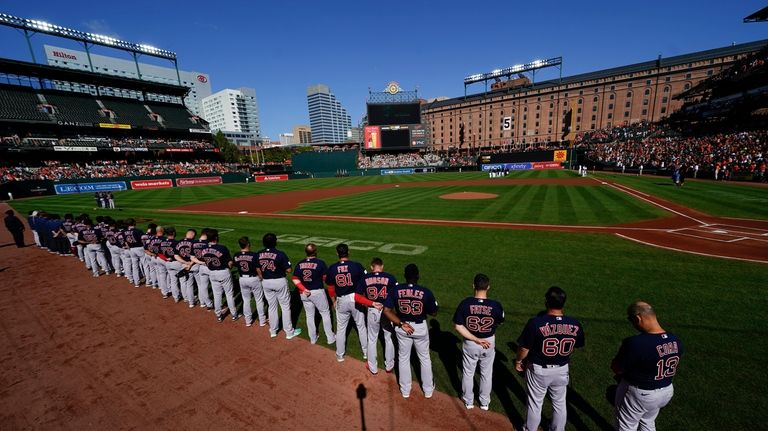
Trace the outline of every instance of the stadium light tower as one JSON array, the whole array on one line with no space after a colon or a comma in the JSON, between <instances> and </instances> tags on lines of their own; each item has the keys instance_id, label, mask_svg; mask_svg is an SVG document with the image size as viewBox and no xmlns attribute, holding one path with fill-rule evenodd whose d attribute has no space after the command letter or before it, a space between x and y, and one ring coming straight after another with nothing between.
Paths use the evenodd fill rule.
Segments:
<instances>
[{"instance_id":1,"label":"stadium light tower","mask_svg":"<svg viewBox=\"0 0 768 431\"><path fill-rule=\"evenodd\" d=\"M464 78L464 85L465 99L467 95L467 87L472 84L481 82L485 82L485 92L488 92L487 84L489 80L498 79L502 77L510 77L515 74L519 74L531 72L532 76L532 82L535 83L535 76L536 70L552 67L557 67L560 72L560 79L562 76L562 57L556 57L544 60L534 60L528 63L516 65L502 69L496 69L489 72L470 75Z\"/></svg>"},{"instance_id":2,"label":"stadium light tower","mask_svg":"<svg viewBox=\"0 0 768 431\"><path fill-rule=\"evenodd\" d=\"M144 55L166 59L172 62L175 67L179 86L181 83L176 53L149 45L128 42L108 36L93 33L89 33L60 26L43 21L17 17L9 14L0 13L0 25L17 29L23 31L33 62L37 63L31 41L31 37L38 33L50 35L76 41L84 46L91 71L94 71L90 54L90 48L95 45L103 46L129 52L134 60L139 78L142 79L137 56Z\"/></svg>"}]
</instances>

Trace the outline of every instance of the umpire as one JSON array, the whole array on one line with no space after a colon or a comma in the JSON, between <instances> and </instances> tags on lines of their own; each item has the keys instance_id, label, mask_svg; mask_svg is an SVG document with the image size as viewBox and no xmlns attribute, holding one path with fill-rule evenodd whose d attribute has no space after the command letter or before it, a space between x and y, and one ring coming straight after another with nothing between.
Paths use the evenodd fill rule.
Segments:
<instances>
[{"instance_id":1,"label":"umpire","mask_svg":"<svg viewBox=\"0 0 768 431\"><path fill-rule=\"evenodd\" d=\"M18 248L24 247L24 232L25 228L23 224L14 214L14 210L7 210L5 214L4 222L6 227L13 237L15 243Z\"/></svg>"}]
</instances>

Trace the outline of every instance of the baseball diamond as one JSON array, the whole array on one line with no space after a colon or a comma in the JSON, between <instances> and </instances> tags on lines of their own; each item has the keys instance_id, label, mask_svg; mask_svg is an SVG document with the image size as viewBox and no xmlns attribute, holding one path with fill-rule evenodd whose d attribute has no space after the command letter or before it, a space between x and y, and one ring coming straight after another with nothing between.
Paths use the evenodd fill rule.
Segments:
<instances>
[{"instance_id":1,"label":"baseball diamond","mask_svg":"<svg viewBox=\"0 0 768 431\"><path fill-rule=\"evenodd\" d=\"M0 15L0 201L5 227L0 234L0 429L317 430L502 430L529 431L752 430L768 422L765 328L761 317L768 308L768 60L767 8L754 12L746 2L667 2L662 8L615 2L585 8L581 3L493 5L415 2L203 2L94 5L72 0L52 9L33 1L7 5Z\"/></svg>"}]
</instances>

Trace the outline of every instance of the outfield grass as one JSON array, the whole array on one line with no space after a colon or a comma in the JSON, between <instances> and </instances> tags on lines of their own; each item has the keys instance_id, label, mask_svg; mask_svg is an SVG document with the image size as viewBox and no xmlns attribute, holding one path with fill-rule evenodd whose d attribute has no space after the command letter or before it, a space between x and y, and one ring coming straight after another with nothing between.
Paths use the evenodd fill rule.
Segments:
<instances>
[{"instance_id":1,"label":"outfield grass","mask_svg":"<svg viewBox=\"0 0 768 431\"><path fill-rule=\"evenodd\" d=\"M165 196L154 192L125 192L118 195L118 204L132 207L118 214L183 227L215 227L233 229L222 234L222 242L233 250L240 235L260 238L264 232L318 237L320 257L333 262L333 248L323 245L338 239L414 244L428 247L424 253L413 256L385 253L375 250L353 251L352 258L366 263L377 254L385 260L386 269L401 279L403 266L413 261L421 267L422 283L433 290L442 307L433 323L432 353L437 389L459 396L460 341L452 329L451 316L460 300L471 293L471 279L476 272L486 272L492 279L491 296L500 300L506 308L507 320L497 335L498 350L492 408L505 413L518 422L524 415L524 381L513 371L514 343L526 320L542 308L544 291L551 285L559 285L569 293L567 312L583 321L588 345L574 354L571 383L569 429L610 429L612 409L603 398L605 387L612 382L609 364L622 338L634 334L625 317L625 308L632 300L645 299L657 308L662 326L680 336L686 349L675 383L676 396L658 419L659 428L671 430L730 429L755 429L767 421L768 403L762 393L768 381L761 362L767 348L762 320L758 318L768 306L768 297L761 291L766 281L766 265L689 255L642 246L608 235L361 223L159 213L151 209L178 205L177 198L186 202L251 194L251 190L273 190L305 186L302 181L270 185L240 185L164 190ZM81 211L68 205L92 208L91 196L65 196L13 202L20 212L36 208ZM279 245L295 261L301 258L304 240ZM323 187L335 187L361 178L315 181ZM355 332L348 342L349 354L361 358ZM373 181L395 181L403 178L382 177ZM305 328L303 312L298 325ZM547 205L557 205L562 200L554 200Z\"/></svg>"},{"instance_id":2,"label":"outfield grass","mask_svg":"<svg viewBox=\"0 0 768 431\"><path fill-rule=\"evenodd\" d=\"M670 178L665 177L596 173L597 178L607 178L635 189L712 215L718 216L763 219L768 219L768 187L732 182L718 182L707 180L686 180L684 187L675 187Z\"/></svg>"}]
</instances>

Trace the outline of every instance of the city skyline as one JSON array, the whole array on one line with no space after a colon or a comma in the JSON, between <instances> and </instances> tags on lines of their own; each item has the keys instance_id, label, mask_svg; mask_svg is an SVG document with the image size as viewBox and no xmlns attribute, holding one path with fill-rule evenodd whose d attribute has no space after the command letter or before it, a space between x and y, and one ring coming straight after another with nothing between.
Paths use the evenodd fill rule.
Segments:
<instances>
[{"instance_id":1,"label":"city skyline","mask_svg":"<svg viewBox=\"0 0 768 431\"><path fill-rule=\"evenodd\" d=\"M180 70L201 70L209 74L213 91L244 86L257 89L263 136L275 139L296 125L309 123L305 90L319 81L331 87L352 118L355 127L365 113L365 102L369 89L381 92L389 81L397 81L406 90L418 88L420 98L455 97L463 94L463 77L541 58L563 56L565 76L696 51L766 38L764 26L742 23L743 17L764 6L762 2L748 1L723 7L720 2L651 2L643 7L604 1L581 4L563 4L551 9L529 4L516 5L506 13L496 13L493 8L474 9L457 2L445 2L439 9L423 3L390 2L386 8L373 4L333 2L316 11L310 2L296 2L291 9L291 29L287 32L282 18L287 10L278 4L253 5L242 1L222 1L216 9L220 16L209 13L207 3L192 2L182 9L165 3L138 1L129 10L117 4L102 4L97 9L82 1L71 1L65 9L50 1L3 5L2 12L86 31L110 35L132 42L146 43L178 53ZM11 29L1 29L0 56L31 61L24 37ZM83 48L72 42L39 35L32 37L38 62L43 62L43 43L74 49ZM118 51L97 47L94 53L130 59ZM168 67L168 62L141 57L144 62ZM316 23L325 20L340 25L318 27ZM469 87L469 93L482 91L482 86ZM544 73L536 80L555 77Z\"/></svg>"}]
</instances>

